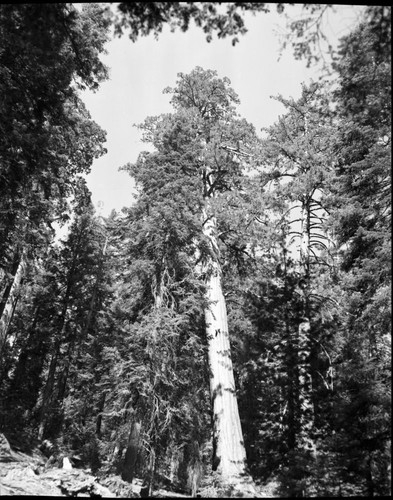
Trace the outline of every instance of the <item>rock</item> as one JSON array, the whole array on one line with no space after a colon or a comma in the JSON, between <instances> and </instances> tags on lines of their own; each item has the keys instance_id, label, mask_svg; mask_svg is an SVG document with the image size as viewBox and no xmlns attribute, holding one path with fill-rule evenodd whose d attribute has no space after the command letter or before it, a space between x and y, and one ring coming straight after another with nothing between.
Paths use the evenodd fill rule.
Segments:
<instances>
[{"instance_id":1,"label":"rock","mask_svg":"<svg viewBox=\"0 0 393 500\"><path fill-rule=\"evenodd\" d=\"M33 451L31 455L13 451L5 436L0 435L0 452L4 459L0 467L0 496L8 495L39 496L78 496L102 498L116 496L109 488L102 486L94 476L80 469L64 468L49 468L43 467L42 455ZM64 457L64 464L70 465L69 457ZM58 464L57 459L50 457Z\"/></svg>"},{"instance_id":2,"label":"rock","mask_svg":"<svg viewBox=\"0 0 393 500\"><path fill-rule=\"evenodd\" d=\"M64 457L62 463L62 468L66 470L72 470L73 468L71 463L68 457Z\"/></svg>"},{"instance_id":3,"label":"rock","mask_svg":"<svg viewBox=\"0 0 393 500\"><path fill-rule=\"evenodd\" d=\"M114 492L116 496L124 498L140 498L140 490L142 482L138 479L134 477L133 483L131 484L121 479L121 477L112 475L104 478L100 478L99 481L100 485L110 488L110 490Z\"/></svg>"},{"instance_id":4,"label":"rock","mask_svg":"<svg viewBox=\"0 0 393 500\"><path fill-rule=\"evenodd\" d=\"M90 494L94 488L94 478L83 478L67 477L60 480L59 486L62 493L67 496L77 496L82 493L86 493Z\"/></svg>"},{"instance_id":5,"label":"rock","mask_svg":"<svg viewBox=\"0 0 393 500\"><path fill-rule=\"evenodd\" d=\"M26 467L22 469L15 468L17 469L11 469L4 478L4 482L5 481L9 483L13 481L17 481L21 479L22 478L34 477L35 475L34 471L29 467Z\"/></svg>"},{"instance_id":6,"label":"rock","mask_svg":"<svg viewBox=\"0 0 393 500\"><path fill-rule=\"evenodd\" d=\"M40 477L44 480L49 480L56 484L64 496L79 496L102 497L115 497L116 495L111 491L98 483L97 479L89 474L86 474L83 470L71 469L73 470L61 469L52 469L43 473Z\"/></svg>"},{"instance_id":7,"label":"rock","mask_svg":"<svg viewBox=\"0 0 393 500\"><path fill-rule=\"evenodd\" d=\"M61 491L56 485L49 481L49 482L42 481L41 477L36 475L33 470L28 464L20 462L16 462L11 464L4 464L4 468L7 468L7 473L4 477L0 477L0 495L47 496L61 496Z\"/></svg>"},{"instance_id":8,"label":"rock","mask_svg":"<svg viewBox=\"0 0 393 500\"><path fill-rule=\"evenodd\" d=\"M98 496L104 498L109 497L113 497L114 495L109 489L103 486L98 483L95 483L92 490L90 494L92 496Z\"/></svg>"},{"instance_id":9,"label":"rock","mask_svg":"<svg viewBox=\"0 0 393 500\"><path fill-rule=\"evenodd\" d=\"M39 475L43 473L45 469L44 468L42 465L39 465L37 466L33 469L36 475Z\"/></svg>"}]
</instances>

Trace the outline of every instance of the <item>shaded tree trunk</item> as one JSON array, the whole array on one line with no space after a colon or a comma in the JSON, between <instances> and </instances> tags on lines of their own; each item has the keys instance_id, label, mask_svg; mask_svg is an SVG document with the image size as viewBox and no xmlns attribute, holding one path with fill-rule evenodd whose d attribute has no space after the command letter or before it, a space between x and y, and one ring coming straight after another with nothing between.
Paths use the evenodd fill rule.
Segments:
<instances>
[{"instance_id":1,"label":"shaded tree trunk","mask_svg":"<svg viewBox=\"0 0 393 500\"><path fill-rule=\"evenodd\" d=\"M151 497L153 492L156 464L156 454L155 445L153 444L150 451L149 462L143 485L141 489L140 496L144 498Z\"/></svg>"},{"instance_id":2,"label":"shaded tree trunk","mask_svg":"<svg viewBox=\"0 0 393 500\"><path fill-rule=\"evenodd\" d=\"M59 404L62 404L66 392L69 373L70 368L73 357L76 339L75 340L75 336L69 344L67 354L65 355L65 359L63 367L60 374L57 386L58 387L57 392L57 400Z\"/></svg>"},{"instance_id":3,"label":"shaded tree trunk","mask_svg":"<svg viewBox=\"0 0 393 500\"><path fill-rule=\"evenodd\" d=\"M200 454L199 444L197 441L193 441L188 445L187 462L187 486L191 497L196 497L197 492L201 481L202 471L202 464Z\"/></svg>"},{"instance_id":4,"label":"shaded tree trunk","mask_svg":"<svg viewBox=\"0 0 393 500\"><path fill-rule=\"evenodd\" d=\"M310 362L310 341L309 337L310 327L309 319L306 318L300 323L298 331L298 359L299 395L300 429L298 437L298 446L315 454L316 450L314 440L312 435L314 426L314 407L312 395L312 380Z\"/></svg>"},{"instance_id":5,"label":"shaded tree trunk","mask_svg":"<svg viewBox=\"0 0 393 500\"><path fill-rule=\"evenodd\" d=\"M66 284L66 288L60 317L59 332L55 339L47 378L43 392L39 417L40 424L39 427L38 438L42 439L44 435L47 418L47 412L53 396L53 390L55 382L55 375L58 364L58 360L62 343L64 338L68 322L67 318L70 306L70 298L73 285L75 271L77 267L77 262L82 244L83 234L83 228L80 228L75 246L73 249L73 253L71 265L67 274Z\"/></svg>"},{"instance_id":6,"label":"shaded tree trunk","mask_svg":"<svg viewBox=\"0 0 393 500\"><path fill-rule=\"evenodd\" d=\"M27 409L31 410L37 402L38 395L41 387L41 374L43 369L44 361L47 355L48 349L48 341L45 335L40 335L38 329L40 310L38 305L34 311L32 324L29 329L29 333L20 353L16 366L11 378L11 382L9 390L9 395L15 395L23 390L23 400Z\"/></svg>"},{"instance_id":7,"label":"shaded tree trunk","mask_svg":"<svg viewBox=\"0 0 393 500\"><path fill-rule=\"evenodd\" d=\"M55 341L52 354L45 386L43 391L40 411L39 416L39 422L40 420L38 435L38 439L42 440L44 436L46 422L47 420L47 412L52 398L55 381L55 375L58 363L59 353L60 355L60 349L66 326L66 316L67 308L63 314L61 330Z\"/></svg>"},{"instance_id":8,"label":"shaded tree trunk","mask_svg":"<svg viewBox=\"0 0 393 500\"><path fill-rule=\"evenodd\" d=\"M312 435L314 426L314 406L312 394L311 354L310 337L310 323L307 316L301 320L298 328L297 349L298 374L299 392L299 416L300 430L297 439L297 444L300 449L307 450L315 454L316 450L315 443ZM309 300L311 284L311 208L312 194L307 193L302 201L301 220L301 237L299 261L303 268L304 283L302 287L304 295L304 311L306 316L310 315L310 305ZM305 128L307 134L307 117L305 117Z\"/></svg>"},{"instance_id":9,"label":"shaded tree trunk","mask_svg":"<svg viewBox=\"0 0 393 500\"><path fill-rule=\"evenodd\" d=\"M138 456L140 439L141 423L140 421L133 421L130 432L128 443L124 460L122 473L121 476L123 480L132 483L134 477L136 461Z\"/></svg>"},{"instance_id":10,"label":"shaded tree trunk","mask_svg":"<svg viewBox=\"0 0 393 500\"><path fill-rule=\"evenodd\" d=\"M105 406L106 398L106 392L103 392L100 399L98 406L98 414L96 422L96 434L99 439L101 437L102 427L102 422L103 418L102 414Z\"/></svg>"},{"instance_id":11,"label":"shaded tree trunk","mask_svg":"<svg viewBox=\"0 0 393 500\"><path fill-rule=\"evenodd\" d=\"M374 485L374 481L372 471L372 452L369 452L366 463L366 475L367 495L369 497L374 497L375 489Z\"/></svg>"}]
</instances>

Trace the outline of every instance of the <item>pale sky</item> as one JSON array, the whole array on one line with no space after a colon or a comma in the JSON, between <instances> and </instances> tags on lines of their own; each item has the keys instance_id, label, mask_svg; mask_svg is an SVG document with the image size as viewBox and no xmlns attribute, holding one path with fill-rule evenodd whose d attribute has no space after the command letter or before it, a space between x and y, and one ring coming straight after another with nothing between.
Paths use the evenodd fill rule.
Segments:
<instances>
[{"instance_id":1,"label":"pale sky","mask_svg":"<svg viewBox=\"0 0 393 500\"><path fill-rule=\"evenodd\" d=\"M102 60L110 69L110 79L102 84L96 93L83 92L82 97L93 118L107 133L107 154L95 161L87 178L88 187L92 192L92 200L99 214L106 216L114 209L120 211L123 206L130 206L133 202L133 181L127 173L117 170L128 162L135 162L140 152L147 149L147 145L140 141L140 132L132 125L141 123L147 116L153 116L173 111L169 103L171 96L162 92L166 86L175 87L178 72L189 73L197 66L217 71L219 77L228 77L234 90L239 96L241 103L237 109L241 116L254 125L259 134L261 127L271 126L284 111L283 105L270 98L279 94L296 99L300 97L302 82L307 83L312 79L317 80L319 74L316 68L307 69L305 61L295 61L289 48L279 60L279 39L277 33L285 27L285 18L277 14L273 5L272 13L245 14L247 34L239 37L239 42L233 47L230 38L219 40L214 36L212 42L207 43L203 31L192 26L186 33L164 30L157 40L153 36L143 37L133 44L126 34L121 38L116 38L107 44L108 55L102 55ZM335 14L331 11L324 26L331 36L330 42L343 35L354 22L354 6L337 5Z\"/></svg>"}]
</instances>

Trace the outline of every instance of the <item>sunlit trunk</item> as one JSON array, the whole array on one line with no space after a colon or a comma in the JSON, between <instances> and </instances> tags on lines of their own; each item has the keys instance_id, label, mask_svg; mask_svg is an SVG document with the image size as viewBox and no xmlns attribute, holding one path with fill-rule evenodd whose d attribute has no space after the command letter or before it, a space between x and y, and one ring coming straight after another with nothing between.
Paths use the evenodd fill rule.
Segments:
<instances>
[{"instance_id":1,"label":"sunlit trunk","mask_svg":"<svg viewBox=\"0 0 393 500\"><path fill-rule=\"evenodd\" d=\"M206 330L208 346L208 357L210 372L210 391L213 414L213 470L217 470L222 481L229 486L248 482L251 494L255 494L250 479L246 472L246 455L241 425L238 408L229 337L226 304L222 288L220 265L218 261L218 247L216 237L216 221L214 217L207 218L204 212L203 232L209 239L212 257L208 259L205 265L206 281L206 298L209 305L205 310ZM246 483L241 489L245 489Z\"/></svg>"},{"instance_id":2,"label":"sunlit trunk","mask_svg":"<svg viewBox=\"0 0 393 500\"><path fill-rule=\"evenodd\" d=\"M24 275L25 265L24 255L22 254L14 276L12 284L4 291L1 310L0 325L0 356L3 350L7 337L8 331L15 309L19 295L19 289Z\"/></svg>"}]
</instances>

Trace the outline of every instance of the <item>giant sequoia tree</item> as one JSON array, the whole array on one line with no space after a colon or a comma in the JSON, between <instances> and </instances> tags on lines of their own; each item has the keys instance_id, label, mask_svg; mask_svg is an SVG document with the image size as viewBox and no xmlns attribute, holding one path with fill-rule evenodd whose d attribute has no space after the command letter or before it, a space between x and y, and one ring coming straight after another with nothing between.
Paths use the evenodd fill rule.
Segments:
<instances>
[{"instance_id":1,"label":"giant sequoia tree","mask_svg":"<svg viewBox=\"0 0 393 500\"><path fill-rule=\"evenodd\" d=\"M45 438L53 439L62 454L74 454L95 472L120 474L126 482L142 476L147 495L166 482L194 495L213 484L218 495L256 495L249 471L261 482L273 477L282 496L381 495L390 494L390 463L391 179L391 90L390 7L367 7L362 23L342 41L334 66L338 76L334 91L318 84L304 86L300 100L278 98L287 110L259 141L252 126L234 112L238 98L227 79L198 67L189 74L180 73L175 87L164 90L172 96L173 113L148 118L139 126L152 149L124 168L137 182L135 202L121 214L114 213L105 221L95 216L83 178L94 158L103 153L104 133L91 119L78 95L78 88L96 88L107 72L99 60L110 22L102 6L86 5L79 11L69 4L7 5L0 7L0 127L2 134L0 149L0 420L1 430L11 439L34 446ZM120 3L120 17L115 20L118 32L129 29L132 40L150 33L159 34L165 24L185 31L192 19L208 35L235 36L246 31L239 12L267 10L265 4L161 3ZM73 215L66 240L54 242L52 223ZM328 8L313 5L310 18L293 26L294 31L306 28L312 16ZM299 40L294 45L297 56L313 56Z\"/></svg>"},{"instance_id":2,"label":"giant sequoia tree","mask_svg":"<svg viewBox=\"0 0 393 500\"><path fill-rule=\"evenodd\" d=\"M253 127L237 117L233 106L239 101L226 78L220 80L214 72L197 68L189 75L180 74L177 87L165 91L173 95L172 101L176 113L147 119L142 126L145 132L145 139L155 146L156 152L141 154L136 164L127 167L141 188L141 195L151 213L161 213L161 228L153 227L154 234L146 234L162 244L163 252L152 283L156 307L162 306L163 298L167 299L171 274L168 268L168 252L182 252L190 273L198 277L204 288L204 311L210 375L210 391L213 420L213 469L218 471L221 479L227 486L238 484L246 469L246 458L240 421L238 411L231 356L226 306L222 286L222 267L217 216L219 212L217 205L225 199L225 194L238 188L243 172L242 158L254 140Z\"/></svg>"}]
</instances>

